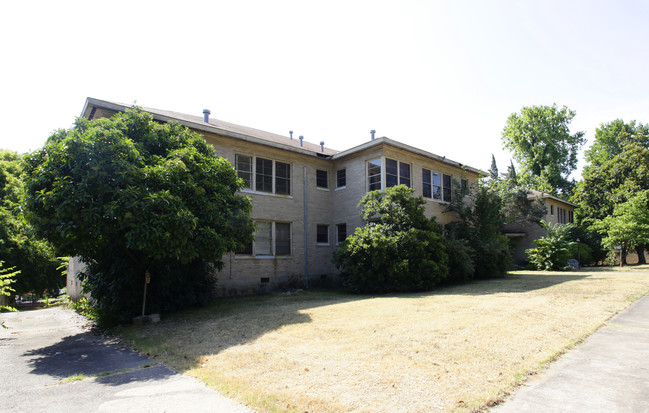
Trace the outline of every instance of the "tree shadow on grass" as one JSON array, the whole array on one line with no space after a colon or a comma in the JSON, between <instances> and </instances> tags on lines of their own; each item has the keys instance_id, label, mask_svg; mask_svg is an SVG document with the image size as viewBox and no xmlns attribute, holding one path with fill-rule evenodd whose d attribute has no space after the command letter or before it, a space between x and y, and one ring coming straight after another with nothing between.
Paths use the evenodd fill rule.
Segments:
<instances>
[{"instance_id":1,"label":"tree shadow on grass","mask_svg":"<svg viewBox=\"0 0 649 413\"><path fill-rule=\"evenodd\" d=\"M172 363L173 367L182 372L205 364L209 358L231 348L250 344L260 337L288 326L313 322L307 311L315 308L379 298L418 298L437 295L484 295L500 293L524 293L594 276L585 272L546 273L538 272L517 272L501 278L475 281L469 283L442 287L428 292L414 293L358 295L340 291L308 291L293 293L278 293L259 296L218 298L211 306L200 309L186 311L164 317L162 323L138 327L134 326L125 328L124 334L140 350ZM311 338L304 337L305 343Z\"/></svg>"},{"instance_id":2,"label":"tree shadow on grass","mask_svg":"<svg viewBox=\"0 0 649 413\"><path fill-rule=\"evenodd\" d=\"M87 333L81 333L65 337L53 345L27 351L23 354L32 368L31 374L46 375L59 380L63 380L75 376L94 376L98 382L117 385L130 381L143 380L151 380L150 373L133 373L132 371L144 366L154 364L154 361L131 350L128 346L97 337ZM167 369L167 371L160 370L156 372L159 378L163 378L174 373ZM117 373L121 374L119 380L115 377ZM131 373L126 375L121 373L127 372Z\"/></svg>"},{"instance_id":3,"label":"tree shadow on grass","mask_svg":"<svg viewBox=\"0 0 649 413\"><path fill-rule=\"evenodd\" d=\"M484 280L475 280L469 283L445 287L435 292L435 293L447 295L483 295L499 293L525 293L550 287L572 281L585 279L593 276L593 274L576 272L520 272L510 273L501 278L497 278Z\"/></svg>"}]
</instances>

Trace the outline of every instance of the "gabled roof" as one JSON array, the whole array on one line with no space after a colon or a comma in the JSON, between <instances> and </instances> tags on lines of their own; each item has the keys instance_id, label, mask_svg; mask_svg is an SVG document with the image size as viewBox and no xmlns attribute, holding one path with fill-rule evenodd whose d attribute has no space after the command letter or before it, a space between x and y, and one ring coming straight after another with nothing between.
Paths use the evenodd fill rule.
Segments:
<instances>
[{"instance_id":1,"label":"gabled roof","mask_svg":"<svg viewBox=\"0 0 649 413\"><path fill-rule=\"evenodd\" d=\"M273 144L283 149L290 149L298 151L325 155L329 157L339 152L336 150L325 147L323 152L320 145L304 141L301 147L299 139L280 135L245 126L234 124L209 117L209 122L204 122L204 117L146 107L142 107L143 110L153 115L154 119L162 121L175 121L183 125L194 129L237 138L244 140L266 144ZM99 108L122 112L133 106L120 103L101 100L88 97L81 116L91 119L93 115L93 109Z\"/></svg>"},{"instance_id":2,"label":"gabled roof","mask_svg":"<svg viewBox=\"0 0 649 413\"><path fill-rule=\"evenodd\" d=\"M337 159L380 145L389 145L459 168L481 175L487 174L483 171L446 158L385 137L374 139L352 148L343 151L339 151L325 147L323 151L320 145L304 141L302 147L298 138L293 138L223 121L210 117L209 122L205 122L203 117L152 108L141 107L141 109L153 115L154 119L165 122L175 121L192 129L231 137L242 140L315 156ZM90 119L95 117L110 116L117 112L124 112L133 105L102 100L88 97L84 106L81 116Z\"/></svg>"},{"instance_id":3,"label":"gabled roof","mask_svg":"<svg viewBox=\"0 0 649 413\"><path fill-rule=\"evenodd\" d=\"M557 197L550 194L535 190L531 190L531 192L528 196L528 200L533 200L537 198L546 199L552 199L556 201L573 207L578 208L578 205L574 204L570 202Z\"/></svg>"}]
</instances>

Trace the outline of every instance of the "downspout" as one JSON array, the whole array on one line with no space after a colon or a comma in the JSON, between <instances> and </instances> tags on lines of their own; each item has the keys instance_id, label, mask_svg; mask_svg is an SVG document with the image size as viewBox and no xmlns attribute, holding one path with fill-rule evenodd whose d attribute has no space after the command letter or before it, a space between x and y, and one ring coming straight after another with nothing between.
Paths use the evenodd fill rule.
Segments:
<instances>
[{"instance_id":1,"label":"downspout","mask_svg":"<svg viewBox=\"0 0 649 413\"><path fill-rule=\"evenodd\" d=\"M308 237L307 204L307 169L305 165L303 173L303 180L304 202L304 274L305 288L308 289L308 283L309 279L308 274Z\"/></svg>"}]
</instances>

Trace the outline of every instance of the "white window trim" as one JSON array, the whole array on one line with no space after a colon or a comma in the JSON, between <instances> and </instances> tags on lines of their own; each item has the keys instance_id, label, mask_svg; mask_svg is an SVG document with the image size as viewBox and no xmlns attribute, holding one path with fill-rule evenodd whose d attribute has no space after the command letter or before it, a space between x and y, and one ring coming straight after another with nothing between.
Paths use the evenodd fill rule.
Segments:
<instances>
[{"instance_id":1,"label":"white window trim","mask_svg":"<svg viewBox=\"0 0 649 413\"><path fill-rule=\"evenodd\" d=\"M345 231L346 235L345 240L349 235L347 232L347 224L345 223L340 223L335 225L335 245L340 245L342 242L338 240L338 227L342 225L345 225Z\"/></svg>"},{"instance_id":2,"label":"white window trim","mask_svg":"<svg viewBox=\"0 0 649 413\"><path fill-rule=\"evenodd\" d=\"M316 224L316 245L319 246L330 246L331 244L331 236L330 225L328 224ZM317 239L318 234L317 232L317 228L321 226L326 226L327 228L327 241L326 243L318 242Z\"/></svg>"},{"instance_id":3,"label":"white window trim","mask_svg":"<svg viewBox=\"0 0 649 413\"><path fill-rule=\"evenodd\" d=\"M249 155L242 153L235 153L235 161L236 159L236 155L248 156L252 158L252 167L251 188L242 188L239 192L245 193L286 198L293 199L293 183L294 179L293 166L293 162L287 162L264 156ZM272 192L260 191L256 190L256 162L257 158L267 159L272 161ZM291 175L289 185L289 190L290 194L276 194L276 162L284 163L289 165ZM236 170L237 174L238 170Z\"/></svg>"},{"instance_id":4,"label":"white window trim","mask_svg":"<svg viewBox=\"0 0 649 413\"><path fill-rule=\"evenodd\" d=\"M449 204L451 202L444 200L444 176L450 176L451 180L451 199L453 195L453 175L442 173L444 172L439 172L431 168L422 167L422 175L424 169L428 170L431 174L431 197L427 197L423 195L423 176L422 179L422 197L427 201L445 204ZM436 173L440 175L440 193L441 199L435 199L433 195L435 186L433 182L433 174ZM466 184L469 184L468 179Z\"/></svg>"},{"instance_id":5,"label":"white window trim","mask_svg":"<svg viewBox=\"0 0 649 413\"><path fill-rule=\"evenodd\" d=\"M386 158L397 162L397 185L400 185L401 175L400 164L408 164L410 168L410 177L409 175L410 183L410 188L413 188L413 163L399 161L398 159L390 158L384 155L383 155L378 158L367 159L365 162L365 178L366 192L370 192L369 173L369 162L380 158L381 165L380 182L381 186L380 190L385 192L387 188L387 179L386 162Z\"/></svg>"},{"instance_id":6,"label":"white window trim","mask_svg":"<svg viewBox=\"0 0 649 413\"><path fill-rule=\"evenodd\" d=\"M263 220L259 220L253 220L256 222L260 222L271 223L271 254L257 255L255 250L256 248L256 241L252 240L252 254L240 254L234 253L234 259L239 259L293 259L293 242L294 238L293 229L293 222ZM286 255L276 255L276 242L277 238L276 223L289 224L290 226L290 254Z\"/></svg>"}]
</instances>

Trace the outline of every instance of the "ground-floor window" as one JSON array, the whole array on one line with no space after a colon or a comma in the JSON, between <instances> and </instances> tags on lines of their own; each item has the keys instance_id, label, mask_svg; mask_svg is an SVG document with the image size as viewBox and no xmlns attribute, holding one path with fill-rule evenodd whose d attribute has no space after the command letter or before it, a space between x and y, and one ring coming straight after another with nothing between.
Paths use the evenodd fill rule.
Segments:
<instances>
[{"instance_id":1,"label":"ground-floor window","mask_svg":"<svg viewBox=\"0 0 649 413\"><path fill-rule=\"evenodd\" d=\"M328 245L329 243L329 226L320 224L317 227L316 238L317 236L317 244Z\"/></svg>"},{"instance_id":2,"label":"ground-floor window","mask_svg":"<svg viewBox=\"0 0 649 413\"><path fill-rule=\"evenodd\" d=\"M235 253L238 255L269 256L284 256L291 255L291 224L286 222L260 221L255 221L257 228L254 235L254 241L250 242L243 248Z\"/></svg>"},{"instance_id":3,"label":"ground-floor window","mask_svg":"<svg viewBox=\"0 0 649 413\"><path fill-rule=\"evenodd\" d=\"M336 240L338 244L344 242L347 236L347 227L345 223L341 223L336 225Z\"/></svg>"}]
</instances>

